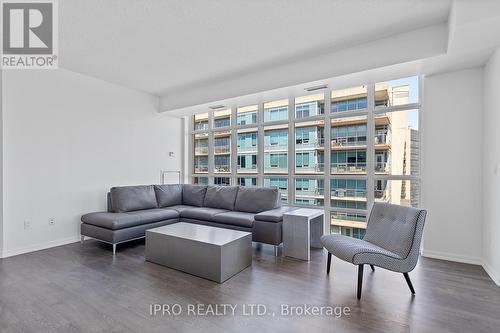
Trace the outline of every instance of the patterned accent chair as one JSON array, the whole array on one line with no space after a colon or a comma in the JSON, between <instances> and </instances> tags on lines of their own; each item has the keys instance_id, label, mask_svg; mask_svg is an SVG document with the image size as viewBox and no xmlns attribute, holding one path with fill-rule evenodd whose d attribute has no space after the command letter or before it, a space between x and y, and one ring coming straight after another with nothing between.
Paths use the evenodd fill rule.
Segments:
<instances>
[{"instance_id":1,"label":"patterned accent chair","mask_svg":"<svg viewBox=\"0 0 500 333\"><path fill-rule=\"evenodd\" d=\"M403 273L412 294L415 292L408 273L414 269L418 260L421 240L426 217L426 210L384 203L375 203L370 214L364 239L357 239L341 235L332 234L323 236L321 240L328 252L327 273L329 275L332 254L341 259L358 266L358 278L357 299L361 298L363 271L364 264L369 264L374 272L376 266L396 272Z\"/></svg>"}]
</instances>

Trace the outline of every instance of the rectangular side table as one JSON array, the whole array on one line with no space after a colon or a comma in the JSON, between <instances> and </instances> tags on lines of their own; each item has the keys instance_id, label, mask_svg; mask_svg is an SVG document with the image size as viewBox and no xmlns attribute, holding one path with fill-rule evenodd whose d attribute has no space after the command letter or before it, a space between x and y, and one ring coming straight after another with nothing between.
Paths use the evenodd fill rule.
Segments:
<instances>
[{"instance_id":1,"label":"rectangular side table","mask_svg":"<svg viewBox=\"0 0 500 333\"><path fill-rule=\"evenodd\" d=\"M322 248L321 237L323 235L324 227L324 210L320 209L298 208L298 209L288 212L283 215L283 255L303 260L310 261L310 247L317 248Z\"/></svg>"}]
</instances>

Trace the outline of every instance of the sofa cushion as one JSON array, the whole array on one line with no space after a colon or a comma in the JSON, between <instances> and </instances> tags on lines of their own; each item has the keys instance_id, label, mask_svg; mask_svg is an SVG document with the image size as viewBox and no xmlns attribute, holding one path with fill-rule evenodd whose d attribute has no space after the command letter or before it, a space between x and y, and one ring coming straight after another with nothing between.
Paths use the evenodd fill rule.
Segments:
<instances>
[{"instance_id":1,"label":"sofa cushion","mask_svg":"<svg viewBox=\"0 0 500 333\"><path fill-rule=\"evenodd\" d=\"M177 205L182 205L182 185L178 184L172 184L170 185L155 185L154 188L157 202L159 207L167 207Z\"/></svg>"},{"instance_id":2,"label":"sofa cushion","mask_svg":"<svg viewBox=\"0 0 500 333\"><path fill-rule=\"evenodd\" d=\"M247 227L251 228L254 222L254 218L255 214L252 213L233 211L230 212L220 213L213 216L212 221L225 224Z\"/></svg>"},{"instance_id":3,"label":"sofa cushion","mask_svg":"<svg viewBox=\"0 0 500 333\"><path fill-rule=\"evenodd\" d=\"M185 205L201 207L203 204L207 188L207 186L203 185L198 185L184 184L182 192L182 204Z\"/></svg>"},{"instance_id":4,"label":"sofa cushion","mask_svg":"<svg viewBox=\"0 0 500 333\"><path fill-rule=\"evenodd\" d=\"M238 186L208 186L205 197L204 204L205 207L217 208L229 210L234 210L234 206L238 190Z\"/></svg>"},{"instance_id":5,"label":"sofa cushion","mask_svg":"<svg viewBox=\"0 0 500 333\"><path fill-rule=\"evenodd\" d=\"M139 225L172 219L180 217L178 211L167 209L150 209L152 210L134 211L135 212L120 213L98 212L86 214L82 216L81 220L85 223L101 227L107 229L115 230L127 228Z\"/></svg>"},{"instance_id":6,"label":"sofa cushion","mask_svg":"<svg viewBox=\"0 0 500 333\"><path fill-rule=\"evenodd\" d=\"M127 213L128 214L138 215L141 219L141 223L151 223L170 219L179 218L179 214L176 210L163 208L158 208L156 209L144 210Z\"/></svg>"},{"instance_id":7,"label":"sofa cushion","mask_svg":"<svg viewBox=\"0 0 500 333\"><path fill-rule=\"evenodd\" d=\"M156 208L157 208L157 203L154 188L152 185L144 185L142 186L133 186L115 187L111 188L111 198L113 210L115 212L125 212Z\"/></svg>"},{"instance_id":8,"label":"sofa cushion","mask_svg":"<svg viewBox=\"0 0 500 333\"><path fill-rule=\"evenodd\" d=\"M269 188L253 187L239 187L238 192L236 198L235 205L234 209L238 211L253 213L258 213L276 208L281 206L280 195L278 189Z\"/></svg>"},{"instance_id":9,"label":"sofa cushion","mask_svg":"<svg viewBox=\"0 0 500 333\"><path fill-rule=\"evenodd\" d=\"M255 220L259 221L270 222L281 222L283 219L283 214L294 210L298 208L290 207L281 207L279 208L278 208L262 212L255 215Z\"/></svg>"},{"instance_id":10,"label":"sofa cushion","mask_svg":"<svg viewBox=\"0 0 500 333\"><path fill-rule=\"evenodd\" d=\"M197 208L196 206L180 205L174 205L176 206L171 206L167 208L170 209L175 210L180 214L181 211L188 209Z\"/></svg>"},{"instance_id":11,"label":"sofa cushion","mask_svg":"<svg viewBox=\"0 0 500 333\"><path fill-rule=\"evenodd\" d=\"M213 208L205 207L194 207L196 208L186 209L181 211L180 214L180 218L198 219L196 220L212 221L213 216L217 214L227 212L227 210Z\"/></svg>"}]
</instances>

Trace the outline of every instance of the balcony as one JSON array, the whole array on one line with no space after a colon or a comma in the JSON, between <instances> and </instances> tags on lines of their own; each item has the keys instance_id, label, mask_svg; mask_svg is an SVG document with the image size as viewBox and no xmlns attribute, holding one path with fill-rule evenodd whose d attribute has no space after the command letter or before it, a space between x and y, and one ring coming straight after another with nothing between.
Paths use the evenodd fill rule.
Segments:
<instances>
[{"instance_id":1,"label":"balcony","mask_svg":"<svg viewBox=\"0 0 500 333\"><path fill-rule=\"evenodd\" d=\"M238 145L237 150L238 153L245 152L257 152L257 146L242 146Z\"/></svg>"},{"instance_id":2,"label":"balcony","mask_svg":"<svg viewBox=\"0 0 500 333\"><path fill-rule=\"evenodd\" d=\"M390 163L388 162L376 162L375 165L375 172L377 173L381 173L385 174L390 173Z\"/></svg>"},{"instance_id":3,"label":"balcony","mask_svg":"<svg viewBox=\"0 0 500 333\"><path fill-rule=\"evenodd\" d=\"M215 165L214 172L215 173L229 173L230 171L230 166L226 164L221 164L223 165Z\"/></svg>"},{"instance_id":4,"label":"balcony","mask_svg":"<svg viewBox=\"0 0 500 333\"><path fill-rule=\"evenodd\" d=\"M367 143L366 141L366 137L354 137L354 140L349 141L349 138L345 137L336 137L338 138L333 138L331 141L331 145L332 149L340 149L346 147L352 148L353 147L365 147Z\"/></svg>"},{"instance_id":5,"label":"balcony","mask_svg":"<svg viewBox=\"0 0 500 333\"><path fill-rule=\"evenodd\" d=\"M305 189L299 190L301 189L296 189L296 197L307 197L312 198L310 197L317 198L323 198L324 194L324 188L316 188L314 189Z\"/></svg>"},{"instance_id":6,"label":"balcony","mask_svg":"<svg viewBox=\"0 0 500 333\"><path fill-rule=\"evenodd\" d=\"M231 150L229 145L225 145L223 146L215 146L214 149L214 153L217 154L228 154L232 151Z\"/></svg>"},{"instance_id":7,"label":"balcony","mask_svg":"<svg viewBox=\"0 0 500 333\"><path fill-rule=\"evenodd\" d=\"M376 201L389 202L391 201L391 197L389 189L379 190L381 189L375 189L374 192L374 197Z\"/></svg>"},{"instance_id":8,"label":"balcony","mask_svg":"<svg viewBox=\"0 0 500 333\"><path fill-rule=\"evenodd\" d=\"M366 173L366 163L337 163L331 165L331 173L334 174L351 174Z\"/></svg>"},{"instance_id":9,"label":"balcony","mask_svg":"<svg viewBox=\"0 0 500 333\"><path fill-rule=\"evenodd\" d=\"M390 146L390 136L387 134L377 134L374 138L374 144L377 145L383 145Z\"/></svg>"},{"instance_id":10,"label":"balcony","mask_svg":"<svg viewBox=\"0 0 500 333\"><path fill-rule=\"evenodd\" d=\"M207 155L208 153L208 147L202 146L198 146L200 147L195 147L195 155Z\"/></svg>"},{"instance_id":11,"label":"balcony","mask_svg":"<svg viewBox=\"0 0 500 333\"><path fill-rule=\"evenodd\" d=\"M343 199L366 200L366 190L360 189L332 189L331 192L331 198L334 199Z\"/></svg>"},{"instance_id":12,"label":"balcony","mask_svg":"<svg viewBox=\"0 0 500 333\"><path fill-rule=\"evenodd\" d=\"M237 172L240 173L256 173L257 171L257 166L255 165L251 165L253 166L246 167L242 167L238 166L237 168Z\"/></svg>"},{"instance_id":13,"label":"balcony","mask_svg":"<svg viewBox=\"0 0 500 333\"><path fill-rule=\"evenodd\" d=\"M302 140L300 143L296 141L296 149L311 149L322 148L324 147L325 139L321 137L322 138L320 138L313 140Z\"/></svg>"},{"instance_id":14,"label":"balcony","mask_svg":"<svg viewBox=\"0 0 500 333\"><path fill-rule=\"evenodd\" d=\"M272 145L266 145L264 146L264 150L265 152L272 151L279 151L283 150L287 151L288 149L288 145L270 144Z\"/></svg>"},{"instance_id":15,"label":"balcony","mask_svg":"<svg viewBox=\"0 0 500 333\"><path fill-rule=\"evenodd\" d=\"M195 122L194 127L195 130L207 130L208 128L208 120L206 121Z\"/></svg>"},{"instance_id":16,"label":"balcony","mask_svg":"<svg viewBox=\"0 0 500 333\"><path fill-rule=\"evenodd\" d=\"M307 166L296 166L296 173L323 173L324 171L324 163L316 163L318 164Z\"/></svg>"},{"instance_id":17,"label":"balcony","mask_svg":"<svg viewBox=\"0 0 500 333\"><path fill-rule=\"evenodd\" d=\"M365 229L367 225L366 218L367 217L361 216L355 216L355 214L352 214L344 215L332 213L330 219L330 224L332 225L344 227L358 228Z\"/></svg>"},{"instance_id":18,"label":"balcony","mask_svg":"<svg viewBox=\"0 0 500 333\"><path fill-rule=\"evenodd\" d=\"M226 127L230 126L230 118L228 117L226 118L214 119L214 128Z\"/></svg>"},{"instance_id":19,"label":"balcony","mask_svg":"<svg viewBox=\"0 0 500 333\"><path fill-rule=\"evenodd\" d=\"M207 173L208 171L208 165L195 165L194 168L194 173Z\"/></svg>"},{"instance_id":20,"label":"balcony","mask_svg":"<svg viewBox=\"0 0 500 333\"><path fill-rule=\"evenodd\" d=\"M271 174L278 173L287 174L288 172L288 167L282 167L276 166L264 165L264 173Z\"/></svg>"}]
</instances>

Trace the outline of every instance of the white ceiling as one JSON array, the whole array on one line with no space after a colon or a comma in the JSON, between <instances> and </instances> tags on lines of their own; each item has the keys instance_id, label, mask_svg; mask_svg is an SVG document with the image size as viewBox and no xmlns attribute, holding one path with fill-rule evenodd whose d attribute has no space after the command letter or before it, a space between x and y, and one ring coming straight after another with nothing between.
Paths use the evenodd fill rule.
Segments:
<instances>
[{"instance_id":1,"label":"white ceiling","mask_svg":"<svg viewBox=\"0 0 500 333\"><path fill-rule=\"evenodd\" d=\"M494 9L500 1L490 0L479 1L463 0L454 5L448 0L295 0L219 0L215 1L199 0L59 0L59 60L60 67L92 76L128 87L160 96L161 110L171 110L266 90L289 86L354 72L434 57L438 63L449 64L441 56L446 55L452 40L458 49L456 55L468 48L471 39L481 44L473 35L479 30L492 27L486 21L498 20L498 12L476 8L491 2ZM490 49L497 41L498 33L489 31ZM476 49L488 49L474 45Z\"/></svg>"}]
</instances>

